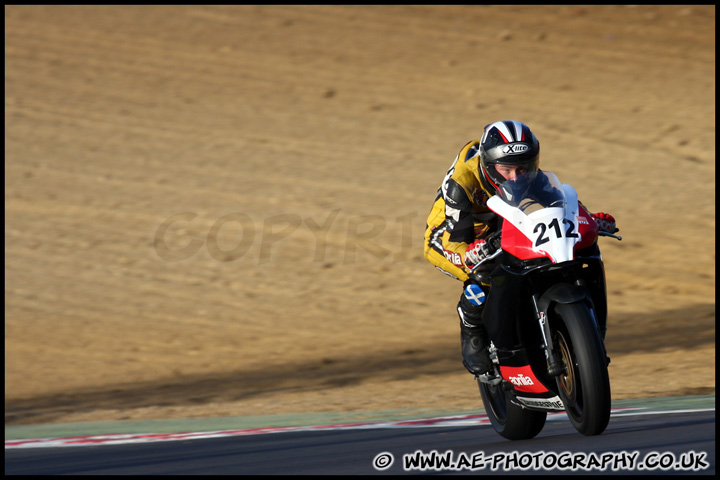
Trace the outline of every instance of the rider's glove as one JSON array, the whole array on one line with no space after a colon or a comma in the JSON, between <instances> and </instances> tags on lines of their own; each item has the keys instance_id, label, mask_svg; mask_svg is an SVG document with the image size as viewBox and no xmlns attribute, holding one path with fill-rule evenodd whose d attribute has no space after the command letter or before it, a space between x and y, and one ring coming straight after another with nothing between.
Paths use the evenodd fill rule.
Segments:
<instances>
[{"instance_id":1,"label":"rider's glove","mask_svg":"<svg viewBox=\"0 0 720 480\"><path fill-rule=\"evenodd\" d=\"M479 239L468 245L465 255L465 265L471 269L475 266L484 258L491 252L489 252L490 248L484 239Z\"/></svg>"},{"instance_id":2,"label":"rider's glove","mask_svg":"<svg viewBox=\"0 0 720 480\"><path fill-rule=\"evenodd\" d=\"M598 225L600 230L607 233L614 233L620 230L616 226L615 220L613 216L609 214L600 212L592 214L592 217Z\"/></svg>"}]
</instances>

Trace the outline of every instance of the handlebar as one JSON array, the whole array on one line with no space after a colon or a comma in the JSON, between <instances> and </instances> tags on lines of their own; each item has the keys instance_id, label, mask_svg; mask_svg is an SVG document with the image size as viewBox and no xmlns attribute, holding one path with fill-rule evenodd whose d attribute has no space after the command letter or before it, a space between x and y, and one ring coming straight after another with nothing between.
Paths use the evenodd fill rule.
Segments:
<instances>
[{"instance_id":1,"label":"handlebar","mask_svg":"<svg viewBox=\"0 0 720 480\"><path fill-rule=\"evenodd\" d=\"M622 240L622 237L618 235L616 235L606 232L602 231L598 231L598 236L608 236L616 239L620 241Z\"/></svg>"},{"instance_id":2,"label":"handlebar","mask_svg":"<svg viewBox=\"0 0 720 480\"><path fill-rule=\"evenodd\" d=\"M488 261L489 261L495 258L502 253L502 249L498 247L496 251L480 260L476 265L474 265L470 271L470 273L474 273L476 269L477 269L482 265Z\"/></svg>"}]
</instances>

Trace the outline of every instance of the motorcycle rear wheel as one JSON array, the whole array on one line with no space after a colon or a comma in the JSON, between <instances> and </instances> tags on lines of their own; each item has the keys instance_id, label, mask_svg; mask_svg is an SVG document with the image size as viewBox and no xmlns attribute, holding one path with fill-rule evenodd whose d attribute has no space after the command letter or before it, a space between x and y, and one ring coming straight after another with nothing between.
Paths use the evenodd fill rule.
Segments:
<instances>
[{"instance_id":1,"label":"motorcycle rear wheel","mask_svg":"<svg viewBox=\"0 0 720 480\"><path fill-rule=\"evenodd\" d=\"M590 311L584 304L577 303L557 304L554 311L563 321L553 325L553 339L555 347L565 366L565 372L556 378L560 397L565 405L569 419L578 432L589 436L602 434L609 422L611 403L611 393L605 352L600 335L594 325Z\"/></svg>"},{"instance_id":2,"label":"motorcycle rear wheel","mask_svg":"<svg viewBox=\"0 0 720 480\"><path fill-rule=\"evenodd\" d=\"M543 428L546 421L547 413L542 411L533 411L519 406L511 402L511 394L503 389L501 385L491 385L478 381L479 388L485 409L493 427L498 434L510 440L520 440L534 438Z\"/></svg>"}]
</instances>

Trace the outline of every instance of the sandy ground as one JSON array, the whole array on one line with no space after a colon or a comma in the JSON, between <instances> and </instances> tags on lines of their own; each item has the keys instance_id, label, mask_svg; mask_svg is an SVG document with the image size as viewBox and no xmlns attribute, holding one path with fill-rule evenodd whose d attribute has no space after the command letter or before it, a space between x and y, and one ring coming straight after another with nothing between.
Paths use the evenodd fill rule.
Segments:
<instances>
[{"instance_id":1,"label":"sandy ground","mask_svg":"<svg viewBox=\"0 0 720 480\"><path fill-rule=\"evenodd\" d=\"M320 6L5 6L5 425L100 420L249 415L300 412L482 408L476 386L460 363L458 319L454 310L461 284L435 270L422 256L423 225L438 186L458 150L492 120L517 119L529 124L543 145L542 167L575 186L589 209L614 213L625 240L601 239L608 279L610 373L614 399L715 393L715 6Z\"/></svg>"}]
</instances>

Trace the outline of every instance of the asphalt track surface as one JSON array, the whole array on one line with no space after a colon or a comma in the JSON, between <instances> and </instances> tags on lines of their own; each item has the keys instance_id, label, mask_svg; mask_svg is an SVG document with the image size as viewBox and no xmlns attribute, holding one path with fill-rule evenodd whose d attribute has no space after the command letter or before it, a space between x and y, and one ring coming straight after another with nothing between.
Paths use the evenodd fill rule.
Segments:
<instances>
[{"instance_id":1,"label":"asphalt track surface","mask_svg":"<svg viewBox=\"0 0 720 480\"><path fill-rule=\"evenodd\" d=\"M416 474L420 473L495 474L715 474L715 419L714 404L707 408L670 410L633 409L614 411L607 430L600 436L588 437L578 434L563 414L550 416L542 432L535 439L513 442L503 439L486 423L448 425L442 422L429 427L420 422L401 427L333 428L289 431L275 430L269 433L230 435L215 438L108 445L25 448L8 448L6 439L5 474L32 474L135 475L139 474L248 475ZM425 460L425 468L407 462Z\"/></svg>"}]
</instances>

